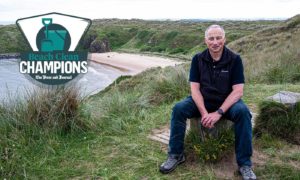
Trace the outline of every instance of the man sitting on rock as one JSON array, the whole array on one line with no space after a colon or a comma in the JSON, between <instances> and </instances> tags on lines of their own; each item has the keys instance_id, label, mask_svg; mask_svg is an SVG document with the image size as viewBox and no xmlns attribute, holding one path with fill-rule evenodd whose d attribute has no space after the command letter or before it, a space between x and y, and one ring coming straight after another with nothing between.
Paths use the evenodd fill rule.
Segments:
<instances>
[{"instance_id":1,"label":"man sitting on rock","mask_svg":"<svg viewBox=\"0 0 300 180\"><path fill-rule=\"evenodd\" d=\"M257 179L251 168L252 164L251 160L252 152L252 134L251 115L249 110L241 99L243 95L244 80L243 65L240 56L236 54L224 46L225 42L225 31L220 25L210 25L205 32L205 42L208 48L202 52L195 55L192 60L189 79L191 88L191 95L174 106L171 118L168 158L160 167L160 172L164 173L168 173L174 170L177 166L185 161L184 150L184 142L187 118L197 117L201 116L201 122L204 127L208 128L212 128L216 122L220 120L222 116L234 122L235 140L235 150L237 163L239 167L239 171L244 179Z\"/></svg>"}]
</instances>

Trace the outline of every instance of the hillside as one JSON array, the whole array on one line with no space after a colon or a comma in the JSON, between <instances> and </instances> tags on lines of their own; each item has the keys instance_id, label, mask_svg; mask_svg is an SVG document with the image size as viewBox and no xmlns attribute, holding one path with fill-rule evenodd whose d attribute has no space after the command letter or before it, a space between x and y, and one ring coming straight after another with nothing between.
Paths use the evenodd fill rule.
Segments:
<instances>
[{"instance_id":1,"label":"hillside","mask_svg":"<svg viewBox=\"0 0 300 180\"><path fill-rule=\"evenodd\" d=\"M19 30L16 26L17 25L7 25L3 26L0 26L0 53L15 53L25 51L29 49L29 48L24 38L21 34Z\"/></svg>"},{"instance_id":2,"label":"hillside","mask_svg":"<svg viewBox=\"0 0 300 180\"><path fill-rule=\"evenodd\" d=\"M111 20L105 20L96 20L93 22L93 26L88 34L87 38L97 34L97 39L106 38L109 40L112 49L128 51L142 52L146 51L153 52L158 52L168 54L182 54L191 55L195 52L204 49L205 45L203 42L204 32L207 26L211 24L216 23L223 25L227 32L227 39L229 43L239 38L250 34L259 29L270 26L276 23L276 21L240 21L206 22L180 21L153 21L131 20L119 20L115 19ZM115 41L116 38L119 41Z\"/></svg>"},{"instance_id":3,"label":"hillside","mask_svg":"<svg viewBox=\"0 0 300 180\"><path fill-rule=\"evenodd\" d=\"M248 36L243 37L234 42L227 44L230 48L241 54L244 60L246 76L248 81L256 82L279 83L287 82L292 83L300 81L300 33L300 15L298 15L285 21L258 31Z\"/></svg>"},{"instance_id":4,"label":"hillside","mask_svg":"<svg viewBox=\"0 0 300 180\"><path fill-rule=\"evenodd\" d=\"M80 49L87 49L91 52L119 51L134 52L150 52L161 53L165 55L183 55L188 58L197 51L201 50L206 47L203 42L204 30L209 24L216 23L223 25L227 32L227 41L230 42L263 28L272 26L280 21L240 21L202 22L198 22L186 20L176 21L148 21L135 19L131 20L109 19L100 19L98 20L94 20L92 26L80 45ZM10 25L6 26L0 26L0 44L1 46L0 53L20 52L28 49L27 45L25 45L24 40L19 31L15 25Z\"/></svg>"}]
</instances>

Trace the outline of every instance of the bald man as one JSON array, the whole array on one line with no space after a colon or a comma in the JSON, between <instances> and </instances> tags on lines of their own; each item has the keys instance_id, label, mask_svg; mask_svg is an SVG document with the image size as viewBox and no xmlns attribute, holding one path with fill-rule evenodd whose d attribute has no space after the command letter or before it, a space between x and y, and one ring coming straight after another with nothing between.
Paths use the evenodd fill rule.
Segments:
<instances>
[{"instance_id":1,"label":"bald man","mask_svg":"<svg viewBox=\"0 0 300 180\"><path fill-rule=\"evenodd\" d=\"M168 173L174 170L177 166L185 161L184 150L184 141L186 126L186 118L201 117L202 127L211 128L220 120L222 116L234 122L235 138L235 150L237 163L239 167L239 171L244 179L257 179L251 167L252 165L251 159L252 153L252 134L251 115L249 110L241 99L243 95L244 81L243 65L240 56L225 47L225 32L222 26L216 25L210 25L205 32L205 42L208 48L202 52L195 55L192 60L189 79L191 90L191 95L178 103L173 107L171 118L169 147L167 160L160 166L160 172L164 173Z\"/></svg>"}]
</instances>

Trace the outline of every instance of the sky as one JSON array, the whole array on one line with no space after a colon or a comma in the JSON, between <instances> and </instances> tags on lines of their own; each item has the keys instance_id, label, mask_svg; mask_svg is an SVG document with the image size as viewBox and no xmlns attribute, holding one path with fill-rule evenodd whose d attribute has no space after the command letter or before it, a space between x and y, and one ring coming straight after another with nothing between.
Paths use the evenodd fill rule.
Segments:
<instances>
[{"instance_id":1,"label":"sky","mask_svg":"<svg viewBox=\"0 0 300 180\"><path fill-rule=\"evenodd\" d=\"M300 0L216 0L0 0L0 22L15 22L17 19L47 13L56 12L93 19L111 18L130 19L134 18L141 19L218 19L235 19L233 20L241 19L245 20L254 19L286 19L294 16L300 13Z\"/></svg>"}]
</instances>

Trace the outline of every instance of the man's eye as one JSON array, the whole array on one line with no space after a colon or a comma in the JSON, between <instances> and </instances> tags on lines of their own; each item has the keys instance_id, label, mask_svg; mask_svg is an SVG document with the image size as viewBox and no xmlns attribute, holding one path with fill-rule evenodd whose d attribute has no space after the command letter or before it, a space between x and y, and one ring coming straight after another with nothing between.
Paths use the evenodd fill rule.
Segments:
<instances>
[{"instance_id":1,"label":"man's eye","mask_svg":"<svg viewBox=\"0 0 300 180\"><path fill-rule=\"evenodd\" d=\"M207 38L211 41L215 40L214 39L214 37Z\"/></svg>"},{"instance_id":2,"label":"man's eye","mask_svg":"<svg viewBox=\"0 0 300 180\"><path fill-rule=\"evenodd\" d=\"M220 36L216 37L216 40L221 40L222 38L223 37Z\"/></svg>"}]
</instances>

